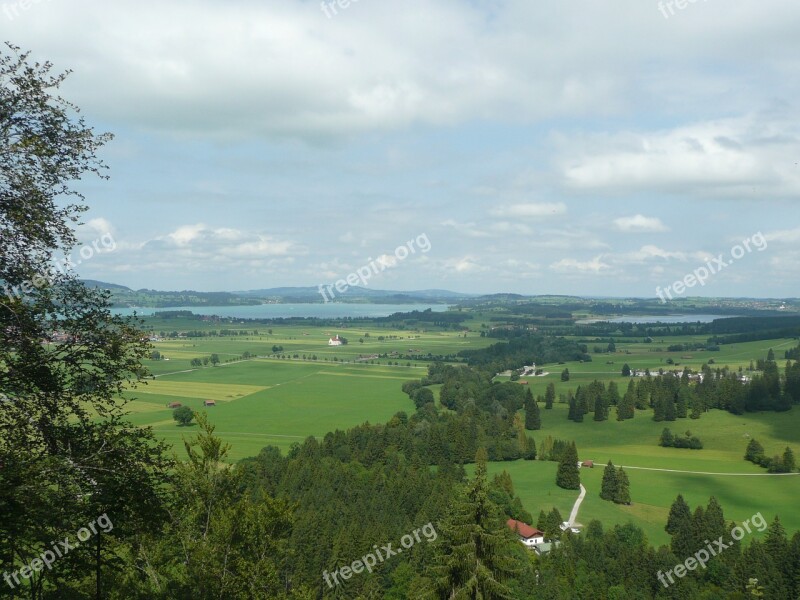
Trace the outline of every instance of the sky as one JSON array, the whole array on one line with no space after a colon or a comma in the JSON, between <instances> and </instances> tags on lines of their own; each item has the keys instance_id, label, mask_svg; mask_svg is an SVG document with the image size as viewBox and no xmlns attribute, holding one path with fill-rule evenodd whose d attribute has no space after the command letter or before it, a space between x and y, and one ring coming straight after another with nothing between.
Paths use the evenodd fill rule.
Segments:
<instances>
[{"instance_id":1,"label":"sky","mask_svg":"<svg viewBox=\"0 0 800 600\"><path fill-rule=\"evenodd\" d=\"M649 297L705 267L710 276L684 293L704 296L797 297L800 277L800 35L800 4L794 0L675 0L566 0L558 3L527 0L339 0L332 2L289 0L176 1L0 0L0 37L71 73L61 90L95 129L115 134L100 154L110 169L109 181L87 178L78 184L90 208L79 231L84 258L76 268L80 276L140 288L213 291L330 284L379 259L392 266L371 277L369 288L400 290L436 288L475 293L560 294ZM427 251L396 251L423 236Z\"/></svg>"}]
</instances>

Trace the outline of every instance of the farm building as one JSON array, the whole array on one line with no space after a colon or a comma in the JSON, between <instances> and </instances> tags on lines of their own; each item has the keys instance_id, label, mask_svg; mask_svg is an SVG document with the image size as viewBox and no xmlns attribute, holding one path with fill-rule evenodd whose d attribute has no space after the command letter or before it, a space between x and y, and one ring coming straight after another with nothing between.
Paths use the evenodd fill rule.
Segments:
<instances>
[{"instance_id":1,"label":"farm building","mask_svg":"<svg viewBox=\"0 0 800 600\"><path fill-rule=\"evenodd\" d=\"M168 408L173 409L178 408L182 406L182 404L178 402L173 402L168 404Z\"/></svg>"},{"instance_id":2,"label":"farm building","mask_svg":"<svg viewBox=\"0 0 800 600\"><path fill-rule=\"evenodd\" d=\"M208 407L209 406L216 406L216 402L213 400L205 400L204 402L204 406Z\"/></svg>"},{"instance_id":3,"label":"farm building","mask_svg":"<svg viewBox=\"0 0 800 600\"><path fill-rule=\"evenodd\" d=\"M518 535L520 540L526 547L531 548L538 544L544 542L544 533L541 531L523 522L512 519L508 519L507 522L507 526Z\"/></svg>"}]
</instances>

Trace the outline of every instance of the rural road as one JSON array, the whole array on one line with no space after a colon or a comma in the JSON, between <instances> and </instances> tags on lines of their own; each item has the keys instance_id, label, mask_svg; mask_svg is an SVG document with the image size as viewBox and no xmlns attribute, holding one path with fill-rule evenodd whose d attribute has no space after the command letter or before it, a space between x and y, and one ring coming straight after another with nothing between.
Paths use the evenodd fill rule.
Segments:
<instances>
[{"instance_id":1,"label":"rural road","mask_svg":"<svg viewBox=\"0 0 800 600\"><path fill-rule=\"evenodd\" d=\"M571 528L573 526L578 514L581 504L585 497L586 493L586 488L580 483L580 488L581 492L574 505L569 518L568 523Z\"/></svg>"},{"instance_id":2,"label":"rural road","mask_svg":"<svg viewBox=\"0 0 800 600\"><path fill-rule=\"evenodd\" d=\"M678 470L658 468L652 468L628 466L623 465L622 468L627 469L667 472L687 474L697 474L723 476L798 476L800 473L730 473L708 472Z\"/></svg>"}]
</instances>

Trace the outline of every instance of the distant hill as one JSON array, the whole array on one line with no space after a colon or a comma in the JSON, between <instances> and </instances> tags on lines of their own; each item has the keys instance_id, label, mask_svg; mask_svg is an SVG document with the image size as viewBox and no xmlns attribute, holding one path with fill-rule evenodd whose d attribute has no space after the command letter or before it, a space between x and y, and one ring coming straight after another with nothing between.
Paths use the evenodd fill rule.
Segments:
<instances>
[{"instance_id":1,"label":"distant hill","mask_svg":"<svg viewBox=\"0 0 800 600\"><path fill-rule=\"evenodd\" d=\"M144 307L155 308L205 306L232 306L255 305L266 303L324 303L317 287L284 287L228 292L200 292L191 290L175 291L162 291L150 289L133 290L125 286L93 280L82 280L86 286L106 289L112 292L113 307ZM346 303L416 304L420 303L453 303L478 296L443 290L432 289L406 292L352 287L344 294L336 294L336 301Z\"/></svg>"}]
</instances>

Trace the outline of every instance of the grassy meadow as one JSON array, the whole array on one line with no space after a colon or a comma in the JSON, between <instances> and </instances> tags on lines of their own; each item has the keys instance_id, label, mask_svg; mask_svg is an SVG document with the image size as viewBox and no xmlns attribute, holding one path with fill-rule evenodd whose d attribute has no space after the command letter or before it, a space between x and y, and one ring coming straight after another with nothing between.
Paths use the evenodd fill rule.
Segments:
<instances>
[{"instance_id":1,"label":"grassy meadow","mask_svg":"<svg viewBox=\"0 0 800 600\"><path fill-rule=\"evenodd\" d=\"M497 343L496 339L480 337L481 315L475 315L469 322L471 332L398 330L347 323L338 328L291 324L269 327L247 323L224 326L250 332L236 337L167 338L153 343L165 360L145 361L155 377L126 394L133 423L151 427L181 454L182 439L193 434L194 428L177 426L167 405L173 401L207 413L222 437L232 445L232 461L257 454L266 444L288 450L292 443L365 422L385 422L397 411L413 412L413 404L401 390L402 382L424 376L428 364L421 360L400 359L399 355L444 355ZM735 415L719 411L704 414L700 420L682 419L669 424L653 422L649 411L638 411L635 419L617 423L613 408L608 421L575 423L567 420L567 405L557 402L552 410L542 410L542 431L531 432L538 445L545 436L576 441L581 459L595 460L596 468L580 471L588 492L577 521L601 520L607 526L634 520L655 544L669 540L663 528L671 502L681 492L691 505L704 504L712 494L721 502L727 518L741 521L760 511L767 519L779 513L788 531L800 530L800 517L794 510L794 499L800 495L800 478L764 476L765 471L742 459L747 441L754 436L763 444L768 455L781 453L787 445L800 452L800 412ZM780 363L783 351L797 345L797 340L772 340L723 346L719 352L666 352L667 345L705 340L700 335L674 338L617 342L617 353L592 354L593 362L543 365L546 376L524 378L535 395L543 394L550 381L555 384L557 395L597 379L617 382L623 395L629 380L620 374L625 362L633 369L697 369L712 358L717 367L745 368L773 348ZM578 493L555 487L555 463L520 461L490 464L490 473L508 470L527 510L535 516L555 505L566 519ZM633 505L619 507L598 498L603 465L608 461L628 467ZM704 450L660 448L657 441L665 424L678 434L690 430L704 442ZM190 320L149 318L146 323L154 333L220 328L220 324ZM222 364L194 369L190 360L209 356L217 353ZM337 334L350 340L347 346L328 347L328 339ZM560 375L564 368L570 369L570 381L562 383ZM358 360L362 357L387 353L389 358ZM273 354L273 346L282 346L281 358ZM204 400L214 400L217 406L203 407ZM245 351L259 358L239 359Z\"/></svg>"}]
</instances>

